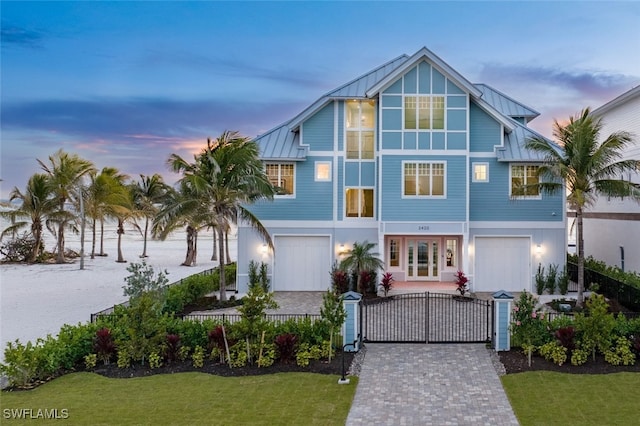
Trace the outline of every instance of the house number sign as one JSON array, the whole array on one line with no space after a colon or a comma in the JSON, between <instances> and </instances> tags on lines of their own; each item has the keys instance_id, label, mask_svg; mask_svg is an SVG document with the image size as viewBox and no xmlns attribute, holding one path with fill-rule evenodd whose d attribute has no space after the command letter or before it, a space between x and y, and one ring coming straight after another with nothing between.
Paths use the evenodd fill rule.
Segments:
<instances>
[{"instance_id":1,"label":"house number sign","mask_svg":"<svg viewBox=\"0 0 640 426\"><path fill-rule=\"evenodd\" d=\"M428 231L430 229L429 225L418 225L418 230L421 231Z\"/></svg>"}]
</instances>

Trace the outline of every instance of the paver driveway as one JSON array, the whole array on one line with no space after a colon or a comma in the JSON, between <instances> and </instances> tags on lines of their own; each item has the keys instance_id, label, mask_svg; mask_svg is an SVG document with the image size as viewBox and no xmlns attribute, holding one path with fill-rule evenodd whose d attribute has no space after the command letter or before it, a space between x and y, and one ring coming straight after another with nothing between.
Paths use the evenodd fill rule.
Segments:
<instances>
[{"instance_id":1,"label":"paver driveway","mask_svg":"<svg viewBox=\"0 0 640 426\"><path fill-rule=\"evenodd\" d=\"M484 344L366 344L367 352L361 369L358 387L347 421L348 425L519 425Z\"/></svg>"}]
</instances>

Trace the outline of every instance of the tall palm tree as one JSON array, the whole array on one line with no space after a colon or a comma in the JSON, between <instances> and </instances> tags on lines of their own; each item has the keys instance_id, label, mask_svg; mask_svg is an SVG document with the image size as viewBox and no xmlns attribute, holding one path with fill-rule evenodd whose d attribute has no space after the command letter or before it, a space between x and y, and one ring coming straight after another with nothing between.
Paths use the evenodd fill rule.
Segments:
<instances>
[{"instance_id":1,"label":"tall palm tree","mask_svg":"<svg viewBox=\"0 0 640 426\"><path fill-rule=\"evenodd\" d=\"M105 200L103 208L107 217L115 218L117 221L117 257L116 262L121 263L125 263L126 261L123 256L121 244L122 242L122 236L125 232L124 226L127 220L134 218L136 214L134 207L133 195L131 186L127 184L128 176L113 168L108 171L107 175L107 186L109 189L109 193Z\"/></svg>"},{"instance_id":2,"label":"tall palm tree","mask_svg":"<svg viewBox=\"0 0 640 426\"><path fill-rule=\"evenodd\" d=\"M622 173L640 170L640 160L622 160L626 148L632 141L632 135L624 131L612 133L600 142L601 120L591 115L588 107L579 114L569 119L568 123L562 124L554 120L553 135L562 149L544 138L531 138L525 145L527 149L540 153L544 156L544 163L539 169L540 176L548 179L538 184L540 189L548 193L554 193L563 189L565 184L568 192L567 202L576 213L578 255L578 288L577 305L582 306L584 301L584 254L583 217L584 211L594 204L598 196L631 197L640 201L640 185L619 178Z\"/></svg>"},{"instance_id":3,"label":"tall palm tree","mask_svg":"<svg viewBox=\"0 0 640 426\"><path fill-rule=\"evenodd\" d=\"M165 184L162 177L158 174L147 176L140 174L140 180L132 186L134 206L136 210L144 219L144 230L141 232L143 236L143 253L139 256L143 258L147 257L147 240L149 228L149 220L154 218L159 212L159 207L162 203L171 189L169 185ZM140 228L136 223L136 226L139 230Z\"/></svg>"},{"instance_id":4,"label":"tall palm tree","mask_svg":"<svg viewBox=\"0 0 640 426\"><path fill-rule=\"evenodd\" d=\"M261 199L272 199L275 193L275 189L268 180L259 157L259 148L256 142L248 138L240 136L237 131L226 131L214 140L207 139L207 145L195 159L194 163L189 163L174 153L167 161L172 170L182 174L181 184L188 186L198 202L195 212L205 212L207 219L204 223L215 228L218 234L218 241L220 273L220 300L226 300L226 286L224 274L226 235L232 224L236 224L239 219L244 221L254 228L273 249L273 244L269 233L256 216L251 213L245 206Z\"/></svg>"},{"instance_id":5,"label":"tall palm tree","mask_svg":"<svg viewBox=\"0 0 640 426\"><path fill-rule=\"evenodd\" d=\"M0 215L12 219L12 225L5 229L0 236L0 240L8 233L12 233L25 227L29 226L34 239L34 246L27 260L30 264L36 262L41 251L42 245L42 239L43 223L57 210L57 203L53 196L52 188L49 184L48 176L44 174L38 173L30 177L24 193L20 191L17 187L12 190L10 194L10 201L18 200L22 202L19 207L6 211L2 211ZM28 219L21 221L16 221L17 218Z\"/></svg>"},{"instance_id":6,"label":"tall palm tree","mask_svg":"<svg viewBox=\"0 0 640 426\"><path fill-rule=\"evenodd\" d=\"M76 200L78 190L81 185L84 176L94 172L95 168L92 162L81 158L75 154L69 154L60 149L52 155L48 157L50 164L46 164L38 159L37 161L48 176L54 194L58 204L57 212L51 216L51 220L58 224L57 235L57 252L56 263L65 263L66 261L64 252L65 250L64 229L75 219L75 214L69 211L65 208L67 202Z\"/></svg>"},{"instance_id":7,"label":"tall palm tree","mask_svg":"<svg viewBox=\"0 0 640 426\"><path fill-rule=\"evenodd\" d=\"M104 256L108 255L104 251L104 221L107 215L109 206L117 181L114 177L118 176L120 172L116 168L110 167L105 167L98 173L92 173L90 177L91 181L87 191L87 197L85 201L85 208L87 215L92 219L92 242L91 259L95 259L96 253L97 223L100 222L100 246L98 256Z\"/></svg>"},{"instance_id":8,"label":"tall palm tree","mask_svg":"<svg viewBox=\"0 0 640 426\"><path fill-rule=\"evenodd\" d=\"M362 243L355 242L350 250L346 251L343 258L340 263L340 269L354 273L357 275L357 284L356 288L360 290L361 282L361 273L364 271L373 271L384 268L384 264L380 258L380 254L370 251L377 245L366 240Z\"/></svg>"}]
</instances>

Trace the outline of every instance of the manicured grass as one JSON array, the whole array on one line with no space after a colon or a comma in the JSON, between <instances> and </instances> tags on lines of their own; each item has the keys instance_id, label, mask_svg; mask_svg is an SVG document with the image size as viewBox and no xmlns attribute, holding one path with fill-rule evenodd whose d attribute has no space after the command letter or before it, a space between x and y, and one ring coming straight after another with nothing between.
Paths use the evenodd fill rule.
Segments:
<instances>
[{"instance_id":1,"label":"manicured grass","mask_svg":"<svg viewBox=\"0 0 640 426\"><path fill-rule=\"evenodd\" d=\"M637 425L640 417L640 373L624 373L589 375L581 375L542 371L503 375L501 380L518 420L523 426L532 425Z\"/></svg>"},{"instance_id":2,"label":"manicured grass","mask_svg":"<svg viewBox=\"0 0 640 426\"><path fill-rule=\"evenodd\" d=\"M142 424L165 425L211 424L218 425L299 425L303 424L330 425L344 425L356 390L357 378L351 377L350 385L338 385L339 376L304 373L290 373L228 378L199 373L185 373L126 379L110 379L91 373L76 373L63 376L31 391L3 392L0 396L0 423L5 424L33 424L35 420L15 421L6 419L6 409L33 409L33 415L40 409L67 409L69 419L63 420L37 421L38 424L117 425Z\"/></svg>"}]
</instances>

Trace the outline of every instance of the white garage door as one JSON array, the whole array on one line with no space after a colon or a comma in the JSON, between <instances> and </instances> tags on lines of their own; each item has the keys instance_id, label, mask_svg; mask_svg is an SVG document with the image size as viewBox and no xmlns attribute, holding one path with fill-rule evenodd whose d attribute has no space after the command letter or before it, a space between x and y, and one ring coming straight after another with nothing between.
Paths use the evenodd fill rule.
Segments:
<instances>
[{"instance_id":1,"label":"white garage door","mask_svg":"<svg viewBox=\"0 0 640 426\"><path fill-rule=\"evenodd\" d=\"M275 257L273 291L326 291L330 285L330 270L331 266L330 251L330 237L321 236L275 236Z\"/></svg>"},{"instance_id":2,"label":"white garage door","mask_svg":"<svg viewBox=\"0 0 640 426\"><path fill-rule=\"evenodd\" d=\"M475 242L475 268L474 291L494 292L500 290L504 290L517 292L526 289L531 292L531 266L530 238L488 237L476 237Z\"/></svg>"}]
</instances>

